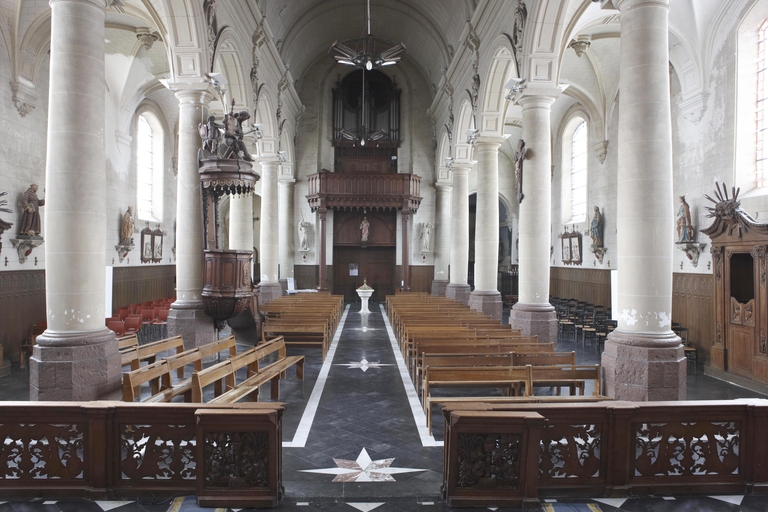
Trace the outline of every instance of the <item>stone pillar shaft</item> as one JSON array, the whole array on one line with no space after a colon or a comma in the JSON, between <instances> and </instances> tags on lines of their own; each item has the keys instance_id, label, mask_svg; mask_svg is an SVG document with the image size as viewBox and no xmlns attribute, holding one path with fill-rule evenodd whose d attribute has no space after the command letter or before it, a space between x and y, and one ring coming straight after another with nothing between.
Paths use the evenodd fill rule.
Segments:
<instances>
[{"instance_id":1,"label":"stone pillar shaft","mask_svg":"<svg viewBox=\"0 0 768 512\"><path fill-rule=\"evenodd\" d=\"M327 254L326 249L327 243L326 238L327 208L319 208L318 211L319 235L319 250L318 273L318 280L319 278L318 288L323 291L327 290L326 263Z\"/></svg>"},{"instance_id":2,"label":"stone pillar shaft","mask_svg":"<svg viewBox=\"0 0 768 512\"><path fill-rule=\"evenodd\" d=\"M671 330L674 217L671 121L671 110L669 93L668 42L669 0L615 0L615 4L621 13L620 104L619 108L617 245L618 275L618 328L608 338L602 358L605 374L606 395L625 400L673 400L685 398L686 366L680 339Z\"/></svg>"},{"instance_id":3,"label":"stone pillar shaft","mask_svg":"<svg viewBox=\"0 0 768 512\"><path fill-rule=\"evenodd\" d=\"M176 294L177 298L174 307L195 308L202 308L203 266L202 251L204 246L201 186L198 171L198 150L202 144L198 130L198 124L207 117L208 104L214 97L206 90L176 90L176 95L179 100L179 128L177 194L177 230L176 273L177 277Z\"/></svg>"},{"instance_id":4,"label":"stone pillar shaft","mask_svg":"<svg viewBox=\"0 0 768 512\"><path fill-rule=\"evenodd\" d=\"M281 180L278 187L279 195L279 249L280 278L281 282L289 277L294 277L294 268L295 252L294 235L297 231L298 224L294 220L294 189L295 181Z\"/></svg>"},{"instance_id":5,"label":"stone pillar shaft","mask_svg":"<svg viewBox=\"0 0 768 512\"><path fill-rule=\"evenodd\" d=\"M47 329L37 340L30 366L30 399L35 400L94 400L100 398L113 398L120 388L120 359L114 333L104 327L104 318L112 313L105 311L106 211L106 169L103 138L105 107L104 82L104 31L106 3L102 0L52 0L51 5L51 48L45 196L45 228ZM78 128L73 130L72 124L76 119Z\"/></svg>"},{"instance_id":6,"label":"stone pillar shaft","mask_svg":"<svg viewBox=\"0 0 768 512\"><path fill-rule=\"evenodd\" d=\"M279 256L278 221L279 216L278 207L278 174L279 160L268 159L260 161L262 171L261 178L262 189L261 208L260 255L260 300L262 304L282 295L282 289L279 283L279 274L278 270Z\"/></svg>"},{"instance_id":7,"label":"stone pillar shaft","mask_svg":"<svg viewBox=\"0 0 768 512\"><path fill-rule=\"evenodd\" d=\"M252 196L241 195L243 196L233 196L230 200L230 209L229 250L247 250L252 251L254 246L253 227L253 200Z\"/></svg>"},{"instance_id":8,"label":"stone pillar shaft","mask_svg":"<svg viewBox=\"0 0 768 512\"><path fill-rule=\"evenodd\" d=\"M204 241L201 185L199 177L198 153L201 143L197 125L207 117L209 103L214 97L207 84L197 84L191 87L186 84L177 88L174 84L171 87L179 101L179 128L176 227L177 231L176 248L176 300L170 308L168 322L168 336L182 335L186 348L191 348L211 342L216 337L212 319L204 313L202 300L203 276L203 255Z\"/></svg>"},{"instance_id":9,"label":"stone pillar shaft","mask_svg":"<svg viewBox=\"0 0 768 512\"><path fill-rule=\"evenodd\" d=\"M450 262L450 283L446 290L446 295L467 305L469 298L470 288L467 282L468 272L469 242L469 201L468 178L470 167L462 165L454 165L453 169L452 212Z\"/></svg>"},{"instance_id":10,"label":"stone pillar shaft","mask_svg":"<svg viewBox=\"0 0 768 512\"><path fill-rule=\"evenodd\" d=\"M401 211L402 223L402 260L401 264L402 272L402 290L406 291L410 291L410 262L409 239L409 232L408 225L411 214L410 210L405 208Z\"/></svg>"},{"instance_id":11,"label":"stone pillar shaft","mask_svg":"<svg viewBox=\"0 0 768 512\"><path fill-rule=\"evenodd\" d=\"M436 199L434 265L435 269L432 290L432 295L445 295L445 288L448 283L449 273L451 238L451 185L443 184L438 183L436 186Z\"/></svg>"},{"instance_id":12,"label":"stone pillar shaft","mask_svg":"<svg viewBox=\"0 0 768 512\"><path fill-rule=\"evenodd\" d=\"M481 137L475 141L475 149L478 159L477 169L478 174L476 218L475 239L475 289L470 296L469 303L471 308L482 312L496 319L501 319L503 306L500 293L497 289L498 273L499 217L498 149L505 140L501 138Z\"/></svg>"},{"instance_id":13,"label":"stone pillar shaft","mask_svg":"<svg viewBox=\"0 0 768 512\"><path fill-rule=\"evenodd\" d=\"M554 309L549 303L551 227L551 149L550 108L560 90L527 93L519 100L523 113L523 137L528 153L523 165L523 199L519 207L519 299L510 316L510 323L527 335L538 335L540 342L557 341L557 321Z\"/></svg>"}]
</instances>

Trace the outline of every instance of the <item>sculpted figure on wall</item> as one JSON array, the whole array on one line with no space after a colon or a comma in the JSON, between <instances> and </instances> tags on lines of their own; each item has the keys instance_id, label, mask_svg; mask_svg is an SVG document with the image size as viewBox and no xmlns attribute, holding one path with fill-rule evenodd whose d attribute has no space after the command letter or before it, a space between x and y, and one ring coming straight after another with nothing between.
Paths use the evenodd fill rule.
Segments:
<instances>
[{"instance_id":1,"label":"sculpted figure on wall","mask_svg":"<svg viewBox=\"0 0 768 512\"><path fill-rule=\"evenodd\" d=\"M423 223L421 227L420 235L421 245L421 252L430 252L430 248L431 234L434 227L434 223Z\"/></svg>"},{"instance_id":2,"label":"sculpted figure on wall","mask_svg":"<svg viewBox=\"0 0 768 512\"><path fill-rule=\"evenodd\" d=\"M31 184L28 190L22 196L21 202L23 211L19 232L20 235L39 236L41 232L41 219L39 207L45 204L44 199L39 199L36 194L38 188L38 184Z\"/></svg>"},{"instance_id":3,"label":"sculpted figure on wall","mask_svg":"<svg viewBox=\"0 0 768 512\"><path fill-rule=\"evenodd\" d=\"M590 234L592 239L592 245L596 247L603 247L603 219L602 215L598 206L594 206L594 216L591 222Z\"/></svg>"},{"instance_id":4,"label":"sculpted figure on wall","mask_svg":"<svg viewBox=\"0 0 768 512\"><path fill-rule=\"evenodd\" d=\"M120 237L120 243L123 244L128 245L133 243L134 221L131 205L130 207L129 205L122 219Z\"/></svg>"},{"instance_id":5,"label":"sculpted figure on wall","mask_svg":"<svg viewBox=\"0 0 768 512\"><path fill-rule=\"evenodd\" d=\"M310 223L303 220L299 222L298 228L299 240L300 251L309 251L308 232Z\"/></svg>"},{"instance_id":6,"label":"sculpted figure on wall","mask_svg":"<svg viewBox=\"0 0 768 512\"><path fill-rule=\"evenodd\" d=\"M684 195L679 196L680 204L677 215L677 220L676 224L677 228L677 242L694 242L694 230L691 219L690 208L686 200Z\"/></svg>"},{"instance_id":7,"label":"sculpted figure on wall","mask_svg":"<svg viewBox=\"0 0 768 512\"><path fill-rule=\"evenodd\" d=\"M369 221L368 221L366 216L364 216L362 221L360 225L361 233L361 240L362 242L366 242L368 241L369 233L369 225L370 227Z\"/></svg>"}]
</instances>

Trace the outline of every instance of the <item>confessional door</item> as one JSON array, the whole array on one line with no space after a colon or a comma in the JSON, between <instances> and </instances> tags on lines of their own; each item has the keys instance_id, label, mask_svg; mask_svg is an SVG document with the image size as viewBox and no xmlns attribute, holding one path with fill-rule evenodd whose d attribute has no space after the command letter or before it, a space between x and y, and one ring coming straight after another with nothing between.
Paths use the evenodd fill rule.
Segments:
<instances>
[{"instance_id":1,"label":"confessional door","mask_svg":"<svg viewBox=\"0 0 768 512\"><path fill-rule=\"evenodd\" d=\"M375 290L370 300L375 301L384 301L386 296L394 293L395 257L396 247L353 247L335 246L333 259L334 277L334 294L344 295L344 301L356 301L360 300L355 290L363 284L363 280L367 279L367 284Z\"/></svg>"},{"instance_id":2,"label":"confessional door","mask_svg":"<svg viewBox=\"0 0 768 512\"><path fill-rule=\"evenodd\" d=\"M756 285L753 256L749 253L732 252L728 261L726 276L728 293L728 299L726 309L727 315L728 367L731 372L753 377L753 359L759 352L757 344L756 327Z\"/></svg>"}]
</instances>

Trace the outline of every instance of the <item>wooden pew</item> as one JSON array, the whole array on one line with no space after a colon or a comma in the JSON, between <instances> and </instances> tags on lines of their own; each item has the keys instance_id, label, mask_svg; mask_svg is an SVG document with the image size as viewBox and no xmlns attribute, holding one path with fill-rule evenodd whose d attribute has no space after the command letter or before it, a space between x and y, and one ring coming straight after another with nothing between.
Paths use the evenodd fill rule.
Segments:
<instances>
[{"instance_id":1,"label":"wooden pew","mask_svg":"<svg viewBox=\"0 0 768 512\"><path fill-rule=\"evenodd\" d=\"M184 345L181 335L169 338L136 347L135 353L130 350L126 351L126 357L122 358L122 365L130 364L132 370L138 369L142 361L146 361L150 363L154 362L158 354L166 351L173 350L178 354L184 351Z\"/></svg>"},{"instance_id":2,"label":"wooden pew","mask_svg":"<svg viewBox=\"0 0 768 512\"><path fill-rule=\"evenodd\" d=\"M580 395L584 395L584 384L586 380L594 380L594 386L593 396L600 396L600 365L592 366L531 366L531 391L528 395L533 395L533 388L537 386L569 386L573 389L575 387L580 389Z\"/></svg>"},{"instance_id":3,"label":"wooden pew","mask_svg":"<svg viewBox=\"0 0 768 512\"><path fill-rule=\"evenodd\" d=\"M279 395L279 379L284 378L286 370L295 364L297 377L303 380L304 368L304 356L287 356L284 338L280 337L240 354L223 362L192 374L192 402L202 403L205 388L214 384L214 399L210 402L223 403L232 403L244 398L258 398L258 387L269 380L273 381L272 390L273 399L277 399ZM276 356L276 360L260 369L260 361L272 355ZM242 383L237 384L237 371L246 368L246 378ZM220 384L225 381L225 387Z\"/></svg>"},{"instance_id":4,"label":"wooden pew","mask_svg":"<svg viewBox=\"0 0 768 512\"><path fill-rule=\"evenodd\" d=\"M529 394L531 379L530 366L520 367L511 366L483 367L475 367L465 366L463 367L424 367L422 383L422 404L428 417L431 413L431 404L434 399L431 395L431 390L435 388L461 388L494 387L503 388L510 392L514 390L518 396L520 388L524 386L526 395Z\"/></svg>"},{"instance_id":5,"label":"wooden pew","mask_svg":"<svg viewBox=\"0 0 768 512\"><path fill-rule=\"evenodd\" d=\"M191 378L184 380L184 367L189 364L193 364L196 370L202 370L203 361L207 358L228 349L230 357L236 354L236 345L234 336L230 336L212 343L176 354L123 374L123 401L132 402L140 395L140 388L142 384L150 383L150 396L144 402L167 402L180 395L184 395L187 402L191 397ZM174 370L182 380L174 385L172 377Z\"/></svg>"}]
</instances>

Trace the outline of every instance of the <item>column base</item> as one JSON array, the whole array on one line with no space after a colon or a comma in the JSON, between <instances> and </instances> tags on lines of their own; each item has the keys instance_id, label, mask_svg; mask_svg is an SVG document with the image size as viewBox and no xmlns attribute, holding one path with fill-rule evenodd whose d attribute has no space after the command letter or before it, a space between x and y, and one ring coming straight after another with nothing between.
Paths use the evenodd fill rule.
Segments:
<instances>
[{"instance_id":1,"label":"column base","mask_svg":"<svg viewBox=\"0 0 768 512\"><path fill-rule=\"evenodd\" d=\"M210 343L216 340L216 335L214 323L212 318L205 314L202 303L202 301L186 302L177 302L171 305L169 312L167 329L169 337L180 335L183 338L185 349L190 349Z\"/></svg>"},{"instance_id":2,"label":"column base","mask_svg":"<svg viewBox=\"0 0 768 512\"><path fill-rule=\"evenodd\" d=\"M283 288L279 282L265 282L258 285L259 291L259 303L263 305L283 295Z\"/></svg>"},{"instance_id":3,"label":"column base","mask_svg":"<svg viewBox=\"0 0 768 512\"><path fill-rule=\"evenodd\" d=\"M37 338L30 361L30 401L72 401L117 400L121 399L121 360L114 332L106 329L93 332L53 332L47 330Z\"/></svg>"},{"instance_id":4,"label":"column base","mask_svg":"<svg viewBox=\"0 0 768 512\"><path fill-rule=\"evenodd\" d=\"M670 401L685 400L686 395L687 362L680 338L673 333L652 335L626 332L616 330L608 335L601 361L603 370L604 386L603 394L618 400L637 401Z\"/></svg>"},{"instance_id":5,"label":"column base","mask_svg":"<svg viewBox=\"0 0 768 512\"><path fill-rule=\"evenodd\" d=\"M446 288L445 296L463 304L466 305L468 304L469 298L471 291L471 287L467 284L459 284L449 283Z\"/></svg>"},{"instance_id":6,"label":"column base","mask_svg":"<svg viewBox=\"0 0 768 512\"><path fill-rule=\"evenodd\" d=\"M486 315L491 316L493 319L501 321L502 315L503 305L500 292L495 290L491 291L485 291L473 290L470 295L468 304L471 309L481 312Z\"/></svg>"},{"instance_id":7,"label":"column base","mask_svg":"<svg viewBox=\"0 0 768 512\"><path fill-rule=\"evenodd\" d=\"M509 323L514 329L520 329L523 335L528 336L536 335L540 343L557 342L558 325L556 311L550 304L526 304L516 303L510 312Z\"/></svg>"},{"instance_id":8,"label":"column base","mask_svg":"<svg viewBox=\"0 0 768 512\"><path fill-rule=\"evenodd\" d=\"M431 295L436 296L445 296L446 292L447 285L449 284L449 280L433 280L432 282Z\"/></svg>"}]
</instances>

